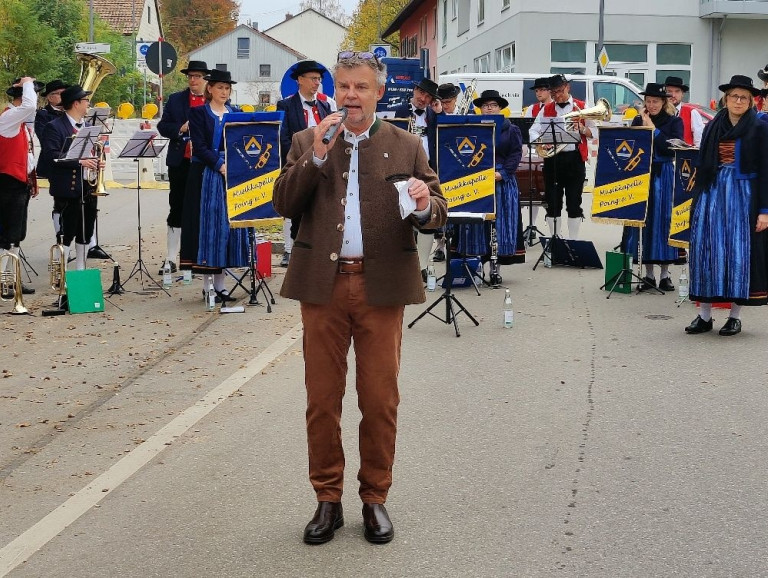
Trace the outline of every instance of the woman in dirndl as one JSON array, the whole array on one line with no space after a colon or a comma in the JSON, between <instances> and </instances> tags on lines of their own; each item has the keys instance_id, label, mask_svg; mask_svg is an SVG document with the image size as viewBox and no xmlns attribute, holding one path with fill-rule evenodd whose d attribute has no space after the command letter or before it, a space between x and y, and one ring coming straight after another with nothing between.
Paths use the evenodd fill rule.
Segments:
<instances>
[{"instance_id":1,"label":"woman in dirndl","mask_svg":"<svg viewBox=\"0 0 768 578\"><path fill-rule=\"evenodd\" d=\"M729 82L719 87L724 93L724 107L705 128L700 149L691 215L690 256L690 298L700 302L700 313L685 330L687 334L699 334L713 329L712 303L730 303L729 317L718 333L724 336L733 336L741 331L740 311L743 305L765 305L768 301L768 210L768 124L759 121L753 106L754 97L760 93L748 76L734 75Z\"/></svg>"},{"instance_id":2,"label":"woman in dirndl","mask_svg":"<svg viewBox=\"0 0 768 578\"><path fill-rule=\"evenodd\" d=\"M248 266L247 230L240 228L230 228L227 211L225 178L226 170L224 159L223 118L225 114L236 110L229 102L233 82L230 72L214 69L205 77L207 105L189 109L189 127L192 144L192 156L185 203L189 200L192 211L198 211L199 222L182 241L182 267L191 260L193 270L213 276L213 285L217 302L234 301L223 286L226 276L222 269ZM208 286L204 286L204 293L208 292Z\"/></svg>"},{"instance_id":3,"label":"woman in dirndl","mask_svg":"<svg viewBox=\"0 0 768 578\"><path fill-rule=\"evenodd\" d=\"M674 152L668 143L669 139L683 139L684 128L682 119L677 116L675 108L668 96L665 85L656 83L648 83L644 91L640 93L644 98L644 106L632 122L632 127L644 127L653 129L653 150L651 168L651 183L645 225L642 231L642 261L645 266L645 276L639 290L646 290L657 287L654 265L660 266L660 280L657 288L667 292L675 289L670 277L669 265L680 260L680 250L668 244L673 202ZM641 231L636 227L625 227L622 242L623 252L632 254L634 262L638 263L638 238Z\"/></svg>"},{"instance_id":4,"label":"woman in dirndl","mask_svg":"<svg viewBox=\"0 0 768 578\"><path fill-rule=\"evenodd\" d=\"M522 155L522 136L519 128L505 118L501 130L496 134L495 153L495 188L496 218L495 223L489 222L482 224L466 224L458 226L457 239L457 253L464 255L482 256L484 262L490 258L491 227L495 227L497 246L498 265L505 265L525 262L525 247L523 239L522 215L519 200L519 191L515 175ZM479 98L473 100L474 107L480 108L483 115L499 115L509 104L496 90L484 90Z\"/></svg>"}]
</instances>

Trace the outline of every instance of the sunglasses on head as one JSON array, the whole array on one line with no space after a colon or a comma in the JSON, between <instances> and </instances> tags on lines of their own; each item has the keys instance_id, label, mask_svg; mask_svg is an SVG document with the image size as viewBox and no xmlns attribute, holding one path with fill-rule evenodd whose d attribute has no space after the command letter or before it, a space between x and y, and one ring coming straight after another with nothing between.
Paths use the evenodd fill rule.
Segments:
<instances>
[{"instance_id":1,"label":"sunglasses on head","mask_svg":"<svg viewBox=\"0 0 768 578\"><path fill-rule=\"evenodd\" d=\"M378 57L374 54L370 52L343 51L338 53L337 61L345 60L350 59L356 57L362 60L375 60L378 64L379 60Z\"/></svg>"}]
</instances>

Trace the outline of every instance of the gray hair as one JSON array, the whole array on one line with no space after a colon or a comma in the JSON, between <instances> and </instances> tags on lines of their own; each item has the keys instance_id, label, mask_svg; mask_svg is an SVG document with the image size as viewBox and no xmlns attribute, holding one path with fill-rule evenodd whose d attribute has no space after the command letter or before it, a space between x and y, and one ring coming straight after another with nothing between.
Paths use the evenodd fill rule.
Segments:
<instances>
[{"instance_id":1,"label":"gray hair","mask_svg":"<svg viewBox=\"0 0 768 578\"><path fill-rule=\"evenodd\" d=\"M386 65L375 58L366 59L360 58L359 54L355 54L351 57L339 60L332 68L332 72L335 77L338 70L343 69L348 70L362 66L367 66L376 72L376 77L377 85L380 87L385 85L387 77L386 70Z\"/></svg>"}]
</instances>

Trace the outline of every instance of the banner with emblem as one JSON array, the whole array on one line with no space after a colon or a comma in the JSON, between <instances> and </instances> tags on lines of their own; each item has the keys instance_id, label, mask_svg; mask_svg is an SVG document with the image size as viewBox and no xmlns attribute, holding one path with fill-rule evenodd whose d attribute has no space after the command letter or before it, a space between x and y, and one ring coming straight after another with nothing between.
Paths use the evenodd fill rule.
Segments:
<instances>
[{"instance_id":1,"label":"banner with emblem","mask_svg":"<svg viewBox=\"0 0 768 578\"><path fill-rule=\"evenodd\" d=\"M231 227L248 227L282 222L282 218L274 209L272 204L274 183L281 169L281 161L279 132L284 112L263 113L229 113L224 116L224 131L228 216Z\"/></svg>"},{"instance_id":2,"label":"banner with emblem","mask_svg":"<svg viewBox=\"0 0 768 578\"><path fill-rule=\"evenodd\" d=\"M642 127L600 127L599 142L592 206L592 221L599 222L621 224L628 226L643 226L645 221L649 194L653 139L653 129Z\"/></svg>"},{"instance_id":3,"label":"banner with emblem","mask_svg":"<svg viewBox=\"0 0 768 578\"><path fill-rule=\"evenodd\" d=\"M437 126L437 167L442 191L447 201L449 211L456 211L484 214L490 219L495 218L495 134L504 118L496 114L492 116L469 115L439 115Z\"/></svg>"},{"instance_id":4,"label":"banner with emblem","mask_svg":"<svg viewBox=\"0 0 768 578\"><path fill-rule=\"evenodd\" d=\"M695 184L699 150L694 148L675 149L675 168L672 210L668 242L670 246L688 249L690 237L690 212Z\"/></svg>"}]
</instances>

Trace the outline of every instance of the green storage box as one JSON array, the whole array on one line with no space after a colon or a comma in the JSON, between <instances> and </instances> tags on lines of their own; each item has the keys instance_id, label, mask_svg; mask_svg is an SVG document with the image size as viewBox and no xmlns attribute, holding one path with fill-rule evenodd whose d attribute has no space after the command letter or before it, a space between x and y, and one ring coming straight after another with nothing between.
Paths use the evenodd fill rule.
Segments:
<instances>
[{"instance_id":1,"label":"green storage box","mask_svg":"<svg viewBox=\"0 0 768 578\"><path fill-rule=\"evenodd\" d=\"M104 299L101 278L101 270L97 269L79 270L67 271L66 275L67 295L69 310L71 314L79 313L104 312Z\"/></svg>"},{"instance_id":2,"label":"green storage box","mask_svg":"<svg viewBox=\"0 0 768 578\"><path fill-rule=\"evenodd\" d=\"M632 276L631 272L632 264L631 260L632 258L631 254L612 251L606 252L605 283L604 289L607 291L612 291L620 293L631 293L632 289Z\"/></svg>"}]
</instances>

